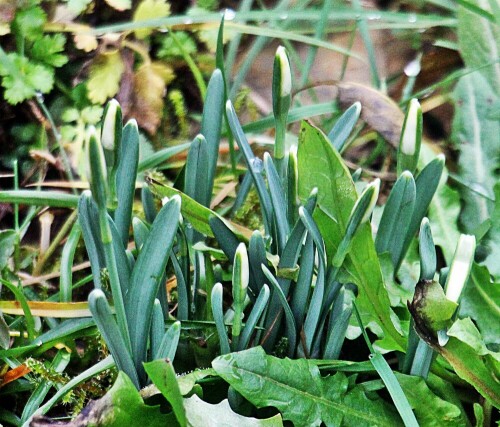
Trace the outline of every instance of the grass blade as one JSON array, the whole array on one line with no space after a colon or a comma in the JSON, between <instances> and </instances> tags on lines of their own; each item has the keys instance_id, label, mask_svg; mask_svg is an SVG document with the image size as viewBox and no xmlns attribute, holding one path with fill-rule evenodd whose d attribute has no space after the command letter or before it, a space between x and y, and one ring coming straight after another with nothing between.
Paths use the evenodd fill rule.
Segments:
<instances>
[{"instance_id":1,"label":"grass blade","mask_svg":"<svg viewBox=\"0 0 500 427\"><path fill-rule=\"evenodd\" d=\"M356 102L345 111L336 122L331 130L328 135L328 138L336 149L341 152L347 140L358 120L361 112L361 102Z\"/></svg>"},{"instance_id":2,"label":"grass blade","mask_svg":"<svg viewBox=\"0 0 500 427\"><path fill-rule=\"evenodd\" d=\"M387 362L381 354L374 351L362 321L355 302L353 300L354 311L359 325L361 329L365 340L370 350L370 354L369 359L384 383L406 427L419 427L419 426L411 407L396 377Z\"/></svg>"},{"instance_id":3,"label":"grass blade","mask_svg":"<svg viewBox=\"0 0 500 427\"><path fill-rule=\"evenodd\" d=\"M178 343L180 338L181 328L181 322L177 321L172 324L164 334L158 350L154 355L154 359L167 359L173 362L176 354Z\"/></svg>"},{"instance_id":4,"label":"grass blade","mask_svg":"<svg viewBox=\"0 0 500 427\"><path fill-rule=\"evenodd\" d=\"M263 271L269 282L273 288L274 292L278 297L283 309L285 313L286 325L285 334L288 339L288 357L293 357L295 352L296 344L296 327L293 314L289 305L287 299L280 286L272 274L266 266L262 265Z\"/></svg>"},{"instance_id":5,"label":"grass blade","mask_svg":"<svg viewBox=\"0 0 500 427\"><path fill-rule=\"evenodd\" d=\"M225 324L224 325L223 302L223 288L221 283L217 283L213 287L211 295L211 301L212 311L218 334L219 337L220 349L222 355L230 353L231 351L228 337Z\"/></svg>"},{"instance_id":6,"label":"grass blade","mask_svg":"<svg viewBox=\"0 0 500 427\"><path fill-rule=\"evenodd\" d=\"M138 167L138 172L143 172L150 169L156 168L161 169L166 168L162 164L174 156L186 150L190 147L191 143L184 143L172 147L168 147L160 150L140 161Z\"/></svg>"},{"instance_id":7,"label":"grass blade","mask_svg":"<svg viewBox=\"0 0 500 427\"><path fill-rule=\"evenodd\" d=\"M379 226L375 242L375 246L378 253L389 252L394 266L400 265L403 255L403 246L409 226L409 220L413 213L415 202L416 191L415 182L412 175L409 171L404 171L399 177L390 194L386 204L384 210Z\"/></svg>"},{"instance_id":8,"label":"grass blade","mask_svg":"<svg viewBox=\"0 0 500 427\"><path fill-rule=\"evenodd\" d=\"M114 213L114 221L123 245L126 248L128 241L132 210L135 192L135 185L137 176L139 157L139 134L137 124L134 120L130 120L123 129L120 159L116 176L117 195L118 205Z\"/></svg>"},{"instance_id":9,"label":"grass blade","mask_svg":"<svg viewBox=\"0 0 500 427\"><path fill-rule=\"evenodd\" d=\"M353 310L353 303L355 299L355 295L352 289L347 285L341 288L332 309L329 322L329 330L326 341L323 355L323 359L338 359L345 339L348 326Z\"/></svg>"},{"instance_id":10,"label":"grass blade","mask_svg":"<svg viewBox=\"0 0 500 427\"><path fill-rule=\"evenodd\" d=\"M178 303L177 312L177 319L182 321L184 320L188 320L190 301L190 294L188 290L187 283L185 279L183 274L182 269L174 253L171 253L170 257L174 270L177 282Z\"/></svg>"},{"instance_id":11,"label":"grass blade","mask_svg":"<svg viewBox=\"0 0 500 427\"><path fill-rule=\"evenodd\" d=\"M285 247L289 232L289 228L287 215L285 198L280 178L269 153L264 153L264 164L266 172L273 209L275 223L276 237L278 250L278 254L281 254Z\"/></svg>"},{"instance_id":12,"label":"grass blade","mask_svg":"<svg viewBox=\"0 0 500 427\"><path fill-rule=\"evenodd\" d=\"M246 322L239 341L237 347L237 351L243 350L247 348L250 341L251 336L257 324L267 305L269 299L270 293L269 287L265 284L263 284L260 290L258 297L255 302Z\"/></svg>"},{"instance_id":13,"label":"grass blade","mask_svg":"<svg viewBox=\"0 0 500 427\"><path fill-rule=\"evenodd\" d=\"M105 295L100 289L94 289L89 296L89 306L93 317L112 355L119 370L123 371L127 374L138 389L140 388L139 378L131 356L128 350L125 340L120 331L111 311Z\"/></svg>"},{"instance_id":14,"label":"grass blade","mask_svg":"<svg viewBox=\"0 0 500 427\"><path fill-rule=\"evenodd\" d=\"M155 298L152 316L152 322L150 334L150 354L154 360L154 356L158 353L163 337L165 333L165 321L162 308L159 300Z\"/></svg>"},{"instance_id":15,"label":"grass blade","mask_svg":"<svg viewBox=\"0 0 500 427\"><path fill-rule=\"evenodd\" d=\"M255 230L250 238L248 251L250 270L250 281L249 285L254 295L257 295L265 281L265 277L263 274L261 267L262 264L267 265L266 251L263 237L260 232Z\"/></svg>"},{"instance_id":16,"label":"grass blade","mask_svg":"<svg viewBox=\"0 0 500 427\"><path fill-rule=\"evenodd\" d=\"M134 238L135 246L138 252L140 252L149 235L150 235L150 230L148 226L140 219L135 216L132 220L133 234Z\"/></svg>"},{"instance_id":17,"label":"grass blade","mask_svg":"<svg viewBox=\"0 0 500 427\"><path fill-rule=\"evenodd\" d=\"M312 352L312 345L319 323L325 292L325 282L326 268L325 263L320 254L319 259L319 263L316 281L307 312L306 318L304 322L304 330L305 342L303 343L305 346L305 354L310 355Z\"/></svg>"},{"instance_id":18,"label":"grass blade","mask_svg":"<svg viewBox=\"0 0 500 427\"><path fill-rule=\"evenodd\" d=\"M210 205L219 152L219 147L221 135L222 118L224 110L225 90L225 84L221 70L216 69L211 76L208 86L203 111L201 127L201 134L206 138L208 155L207 162L207 178L205 192L200 202L206 206ZM198 185L202 184L200 181Z\"/></svg>"},{"instance_id":19,"label":"grass blade","mask_svg":"<svg viewBox=\"0 0 500 427\"><path fill-rule=\"evenodd\" d=\"M101 289L101 269L105 267L104 247L100 238L99 222L95 219L98 217L98 212L97 207L92 199L89 191L84 191L81 196L78 205L78 220L81 227L87 253L91 266L95 288Z\"/></svg>"},{"instance_id":20,"label":"grass blade","mask_svg":"<svg viewBox=\"0 0 500 427\"><path fill-rule=\"evenodd\" d=\"M25 318L26 327L29 339L33 340L35 336L35 324L33 316L28 302L23 292L21 283L17 286L10 282L1 278L0 279L0 283L7 287L14 295L15 299L17 300L23 311Z\"/></svg>"},{"instance_id":21,"label":"grass blade","mask_svg":"<svg viewBox=\"0 0 500 427\"><path fill-rule=\"evenodd\" d=\"M261 173L262 171L262 161L258 158L254 156L246 137L242 129L232 104L231 101L227 101L226 108L229 123L231 130L246 161L247 167L251 174L258 193L263 215L267 235L272 235L273 226L272 226L273 210L271 200L266 188L264 180Z\"/></svg>"},{"instance_id":22,"label":"grass blade","mask_svg":"<svg viewBox=\"0 0 500 427\"><path fill-rule=\"evenodd\" d=\"M55 384L46 379L44 379L35 389L26 403L21 416L21 424L25 423L36 411L42 403L49 391ZM63 373L70 361L70 354L63 350L59 350L52 361L50 369L58 373Z\"/></svg>"},{"instance_id":23,"label":"grass blade","mask_svg":"<svg viewBox=\"0 0 500 427\"><path fill-rule=\"evenodd\" d=\"M436 251L432 235L430 224L428 218L423 218L420 229L419 236L420 273L420 280L433 280L437 266L437 262Z\"/></svg>"},{"instance_id":24,"label":"grass blade","mask_svg":"<svg viewBox=\"0 0 500 427\"><path fill-rule=\"evenodd\" d=\"M312 236L308 232L304 247L301 252L300 259L300 269L298 278L296 283L291 302L291 307L295 320L297 328L297 334L301 331L308 304L307 303L310 294L314 268L314 263L315 253Z\"/></svg>"},{"instance_id":25,"label":"grass blade","mask_svg":"<svg viewBox=\"0 0 500 427\"><path fill-rule=\"evenodd\" d=\"M154 301L157 295L177 230L180 212L180 198L172 197L163 207L158 214L152 226L150 234L139 255L132 273L131 282L126 302L127 317L132 348L132 356L142 384L145 380L145 374L142 364L146 359L147 345Z\"/></svg>"},{"instance_id":26,"label":"grass blade","mask_svg":"<svg viewBox=\"0 0 500 427\"><path fill-rule=\"evenodd\" d=\"M190 148L186 162L185 173L184 191L186 195L190 197L197 202L205 206L209 206L211 192L208 187L208 177L209 153L206 139L203 135L199 134L193 141Z\"/></svg>"},{"instance_id":27,"label":"grass blade","mask_svg":"<svg viewBox=\"0 0 500 427\"><path fill-rule=\"evenodd\" d=\"M79 200L79 196L53 191L21 190L7 190L5 191L0 191L0 203L18 204L22 205L37 206L46 206L64 208L76 208Z\"/></svg>"},{"instance_id":28,"label":"grass blade","mask_svg":"<svg viewBox=\"0 0 500 427\"><path fill-rule=\"evenodd\" d=\"M72 269L74 257L81 234L81 228L79 223L75 222L64 246L61 256L61 273L59 286L60 290L60 302L72 302Z\"/></svg>"},{"instance_id":29,"label":"grass blade","mask_svg":"<svg viewBox=\"0 0 500 427\"><path fill-rule=\"evenodd\" d=\"M444 155L438 155L437 158L428 163L418 175L415 180L416 193L415 198L416 201L404 243L401 252L400 260L403 259L415 234L419 228L422 220L426 213L437 188L443 171L445 160ZM399 270L400 264L395 265L395 272Z\"/></svg>"},{"instance_id":30,"label":"grass blade","mask_svg":"<svg viewBox=\"0 0 500 427\"><path fill-rule=\"evenodd\" d=\"M148 223L152 223L156 217L157 211L153 195L149 187L145 186L141 190L141 199L145 217Z\"/></svg>"}]
</instances>

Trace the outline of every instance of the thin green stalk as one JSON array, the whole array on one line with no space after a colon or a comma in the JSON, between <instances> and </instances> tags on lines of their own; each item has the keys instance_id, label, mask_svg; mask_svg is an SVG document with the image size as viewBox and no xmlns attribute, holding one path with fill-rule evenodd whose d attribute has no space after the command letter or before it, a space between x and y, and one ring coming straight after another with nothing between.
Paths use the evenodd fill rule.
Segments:
<instances>
[{"instance_id":1,"label":"thin green stalk","mask_svg":"<svg viewBox=\"0 0 500 427\"><path fill-rule=\"evenodd\" d=\"M22 290L22 285L20 284L17 286L10 282L1 278L0 277L0 282L8 288L14 295L17 301L19 302L24 313L28 338L31 342L35 337L35 323L27 300Z\"/></svg>"},{"instance_id":2,"label":"thin green stalk","mask_svg":"<svg viewBox=\"0 0 500 427\"><path fill-rule=\"evenodd\" d=\"M206 95L207 87L201 72L199 68L196 64L193 59L185 49L173 31L170 32L170 36L176 45L179 49L181 53L183 58L193 74L194 77L200 91L201 99L205 99Z\"/></svg>"},{"instance_id":3,"label":"thin green stalk","mask_svg":"<svg viewBox=\"0 0 500 427\"><path fill-rule=\"evenodd\" d=\"M237 33L230 41L226 57L225 66L226 71L228 76L231 76L232 71L239 48L240 43L242 35L241 33ZM253 0L242 0L238 9L238 13L248 12L251 8Z\"/></svg>"},{"instance_id":4,"label":"thin green stalk","mask_svg":"<svg viewBox=\"0 0 500 427\"><path fill-rule=\"evenodd\" d=\"M341 81L343 80L347 69L347 65L350 57L348 55L344 55L342 63L341 72L339 77L338 80ZM350 51L353 47L356 36L356 25L353 25L352 28L347 46L347 49Z\"/></svg>"},{"instance_id":5,"label":"thin green stalk","mask_svg":"<svg viewBox=\"0 0 500 427\"><path fill-rule=\"evenodd\" d=\"M77 212L75 209L70 215L65 222L57 234L52 241L50 245L47 250L37 262L34 268L33 272L33 276L39 276L42 272L45 264L52 255L69 231L73 225L77 217Z\"/></svg>"},{"instance_id":6,"label":"thin green stalk","mask_svg":"<svg viewBox=\"0 0 500 427\"><path fill-rule=\"evenodd\" d=\"M321 16L318 22L316 23L314 37L320 39L323 37L328 19L329 13L332 8L333 4L333 0L324 0L323 5ZM299 87L303 87L308 82L310 71L315 60L318 47L314 46L309 46L306 59L304 65L301 75Z\"/></svg>"},{"instance_id":7,"label":"thin green stalk","mask_svg":"<svg viewBox=\"0 0 500 427\"><path fill-rule=\"evenodd\" d=\"M66 242L61 255L61 265L60 288L60 302L72 302L72 269L74 257L81 234L81 229L79 222L75 222Z\"/></svg>"},{"instance_id":8,"label":"thin green stalk","mask_svg":"<svg viewBox=\"0 0 500 427\"><path fill-rule=\"evenodd\" d=\"M368 25L366 19L360 16L357 20L357 25L361 36L365 45L368 56L372 77L373 84L377 88L381 88L381 82L377 68L375 51L370 37ZM352 3L354 11L357 12L362 11L362 7L359 0L353 0Z\"/></svg>"},{"instance_id":9,"label":"thin green stalk","mask_svg":"<svg viewBox=\"0 0 500 427\"><path fill-rule=\"evenodd\" d=\"M368 336L357 307L355 301L353 301L353 306L357 321L361 329L365 341L370 351L370 361L383 381L405 426L408 427L419 427L419 426L412 409L394 373L381 353L375 351Z\"/></svg>"},{"instance_id":10,"label":"thin green stalk","mask_svg":"<svg viewBox=\"0 0 500 427\"><path fill-rule=\"evenodd\" d=\"M19 268L20 250L20 244L21 236L20 238L19 217L19 204L15 202L14 207L14 227L16 235L16 240L14 248L14 271L17 272ZM19 190L19 178L18 161L17 159L13 161L14 179L14 188L16 191Z\"/></svg>"},{"instance_id":11,"label":"thin green stalk","mask_svg":"<svg viewBox=\"0 0 500 427\"><path fill-rule=\"evenodd\" d=\"M56 145L61 157L64 168L69 181L72 182L74 181L74 177L69 159L66 152L63 147L61 143L61 136L58 131L54 120L50 112L44 102L43 95L37 92L36 100L39 106L43 112L50 124L53 134ZM73 194L77 194L77 188L72 188Z\"/></svg>"},{"instance_id":12,"label":"thin green stalk","mask_svg":"<svg viewBox=\"0 0 500 427\"><path fill-rule=\"evenodd\" d=\"M234 99L238 91L243 83L248 72L255 59L257 56L268 42L268 38L264 36L258 36L255 40L253 45L247 54L235 78L229 95L229 99ZM281 0L276 6L273 11L278 12L282 12L286 10L291 0ZM268 23L272 26L276 25L276 21L271 21Z\"/></svg>"}]
</instances>

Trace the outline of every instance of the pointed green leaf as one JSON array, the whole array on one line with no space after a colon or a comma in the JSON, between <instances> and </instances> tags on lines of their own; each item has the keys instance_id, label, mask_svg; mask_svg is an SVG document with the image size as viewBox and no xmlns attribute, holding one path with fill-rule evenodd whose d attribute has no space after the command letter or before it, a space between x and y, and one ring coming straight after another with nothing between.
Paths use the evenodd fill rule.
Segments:
<instances>
[{"instance_id":1,"label":"pointed green leaf","mask_svg":"<svg viewBox=\"0 0 500 427\"><path fill-rule=\"evenodd\" d=\"M318 187L318 205L320 209L316 210L314 216L325 242L328 258L332 258L344 235L352 209L358 197L349 172L338 153L323 133L307 122L303 122L299 139L298 159L299 173L299 194L302 200L306 199L314 187ZM404 346L404 339L396 329L391 319L388 296L383 283L381 268L376 254L369 223L360 226L352 241L350 251L344 264L352 282L358 286L359 290L358 304L364 324L376 323L381 327L380 338L384 337L383 348L403 350Z\"/></svg>"}]
</instances>

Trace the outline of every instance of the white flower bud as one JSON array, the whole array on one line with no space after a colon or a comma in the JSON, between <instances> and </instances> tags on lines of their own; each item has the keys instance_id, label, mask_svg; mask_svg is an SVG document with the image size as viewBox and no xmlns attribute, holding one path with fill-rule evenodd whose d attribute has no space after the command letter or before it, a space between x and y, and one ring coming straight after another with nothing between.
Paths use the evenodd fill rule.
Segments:
<instances>
[{"instance_id":1,"label":"white flower bud","mask_svg":"<svg viewBox=\"0 0 500 427\"><path fill-rule=\"evenodd\" d=\"M276 55L278 57L280 64L281 79L280 94L281 97L285 97L290 95L292 89L291 72L289 60L287 55L286 50L283 46L279 46L277 50Z\"/></svg>"},{"instance_id":2,"label":"white flower bud","mask_svg":"<svg viewBox=\"0 0 500 427\"><path fill-rule=\"evenodd\" d=\"M102 126L101 137L101 143L104 148L110 151L114 149L115 141L116 124L116 120L117 112L120 107L119 103L114 99L109 101L106 112Z\"/></svg>"},{"instance_id":3,"label":"white flower bud","mask_svg":"<svg viewBox=\"0 0 500 427\"><path fill-rule=\"evenodd\" d=\"M464 287L467 282L474 258L476 243L475 236L462 234L459 239L448 275L445 288L446 298L457 303Z\"/></svg>"},{"instance_id":4,"label":"white flower bud","mask_svg":"<svg viewBox=\"0 0 500 427\"><path fill-rule=\"evenodd\" d=\"M402 153L409 156L413 156L415 153L417 141L417 135L418 117L421 112L421 108L419 103L417 99L412 99L409 104L406 123L403 130L403 134L401 140L401 149Z\"/></svg>"},{"instance_id":5,"label":"white flower bud","mask_svg":"<svg viewBox=\"0 0 500 427\"><path fill-rule=\"evenodd\" d=\"M378 199L380 186L380 180L381 179L377 178L367 186L356 203L353 209L353 213L355 211L358 205L358 202L362 200L363 196L370 194L370 200L362 218L361 223L367 222L375 206Z\"/></svg>"}]
</instances>

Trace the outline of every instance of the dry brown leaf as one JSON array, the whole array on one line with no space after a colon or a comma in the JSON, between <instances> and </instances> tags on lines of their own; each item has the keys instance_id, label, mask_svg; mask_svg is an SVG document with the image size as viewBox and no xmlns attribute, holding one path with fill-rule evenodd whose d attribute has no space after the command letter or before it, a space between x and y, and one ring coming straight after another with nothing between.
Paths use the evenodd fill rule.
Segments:
<instances>
[{"instance_id":1,"label":"dry brown leaf","mask_svg":"<svg viewBox=\"0 0 500 427\"><path fill-rule=\"evenodd\" d=\"M152 62L141 65L134 75L134 102L129 113L130 117L135 117L139 125L149 133L154 135L160 123L163 113L163 99L166 93L166 86L173 78L173 72L171 68L164 64L159 62Z\"/></svg>"},{"instance_id":2,"label":"dry brown leaf","mask_svg":"<svg viewBox=\"0 0 500 427\"><path fill-rule=\"evenodd\" d=\"M384 137L393 147L398 147L399 143L400 135L404 120L404 115L397 104L391 99L377 90L358 83L348 82L340 82L337 84L339 101L344 109L358 101L362 104L361 114L361 118L372 128Z\"/></svg>"},{"instance_id":3,"label":"dry brown leaf","mask_svg":"<svg viewBox=\"0 0 500 427\"><path fill-rule=\"evenodd\" d=\"M90 52L94 50L98 47L98 42L96 36L86 33L76 33L74 36L74 43L77 48L86 52Z\"/></svg>"}]
</instances>

